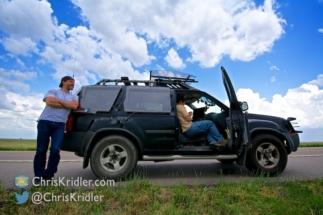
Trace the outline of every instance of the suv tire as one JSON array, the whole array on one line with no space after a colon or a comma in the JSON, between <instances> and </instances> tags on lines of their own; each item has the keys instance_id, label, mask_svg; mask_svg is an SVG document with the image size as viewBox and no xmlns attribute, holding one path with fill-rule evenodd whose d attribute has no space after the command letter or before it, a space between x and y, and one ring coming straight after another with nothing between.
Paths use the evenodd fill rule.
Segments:
<instances>
[{"instance_id":1,"label":"suv tire","mask_svg":"<svg viewBox=\"0 0 323 215\"><path fill-rule=\"evenodd\" d=\"M272 135L265 134L263 135L256 136L252 142L252 149L249 150L247 156L246 165L247 169L251 171L254 175L262 175L266 176L267 174L270 176L275 176L281 173L285 168L287 164L288 157L287 152L283 143L283 142L276 137Z\"/></svg>"},{"instance_id":2,"label":"suv tire","mask_svg":"<svg viewBox=\"0 0 323 215\"><path fill-rule=\"evenodd\" d=\"M111 135L100 140L95 146L92 151L90 160L91 168L93 172L97 177L101 178L105 178L115 180L119 180L123 179L128 176L132 173L137 163L138 159L138 153L136 148L129 139L121 136L115 135Z\"/></svg>"}]
</instances>

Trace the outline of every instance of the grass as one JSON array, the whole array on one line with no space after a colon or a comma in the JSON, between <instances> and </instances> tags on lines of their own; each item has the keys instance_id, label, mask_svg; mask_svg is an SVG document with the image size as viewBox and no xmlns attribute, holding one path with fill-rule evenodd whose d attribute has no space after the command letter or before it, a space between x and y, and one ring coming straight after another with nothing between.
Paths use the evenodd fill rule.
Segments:
<instances>
[{"instance_id":1,"label":"grass","mask_svg":"<svg viewBox=\"0 0 323 215\"><path fill-rule=\"evenodd\" d=\"M0 151L35 151L36 149L36 140L22 139L4 139L0 138ZM302 142L300 145L300 147L323 147L323 142Z\"/></svg>"},{"instance_id":2,"label":"grass","mask_svg":"<svg viewBox=\"0 0 323 215\"><path fill-rule=\"evenodd\" d=\"M1 137L0 142L0 151L35 151L36 149L36 140L26 139L2 139Z\"/></svg>"},{"instance_id":3,"label":"grass","mask_svg":"<svg viewBox=\"0 0 323 215\"><path fill-rule=\"evenodd\" d=\"M143 214L186 214L190 215L199 214L259 214L263 215L270 214L308 214L323 215L323 179L281 182L273 180L268 181L265 176L259 178L240 182L229 182L222 180L213 186L188 186L181 184L175 186L167 187L152 184L145 176L145 171L125 182L116 182L117 187L98 187L93 190L87 190L82 188L77 190L65 187L34 187L29 190L29 197L27 202L21 205L16 204L15 193L17 192L21 194L22 189L7 190L2 186L0 180L0 214ZM44 202L40 204L32 204L31 197L34 192L39 192L43 194L48 193L58 196L67 196L76 192L75 196L94 194L92 195L103 196L103 200L99 202L74 201ZM0 150L35 150L36 140L24 140L0 139ZM309 143L302 143L300 147L317 146L323 146L323 142L313 142ZM197 173L197 178L201 176Z\"/></svg>"},{"instance_id":4,"label":"grass","mask_svg":"<svg viewBox=\"0 0 323 215\"><path fill-rule=\"evenodd\" d=\"M323 142L304 142L300 144L300 147L323 147Z\"/></svg>"},{"instance_id":5,"label":"grass","mask_svg":"<svg viewBox=\"0 0 323 215\"><path fill-rule=\"evenodd\" d=\"M270 214L310 214L323 215L323 179L317 179L309 181L289 181L287 182L269 181L261 179L257 180L238 182L239 183L221 181L213 186L187 186L182 184L169 187L165 187L158 185L154 185L146 179L141 179L137 178L127 182L117 182L117 187L98 187L94 190L83 190L85 189L74 190L64 187L34 187L29 190L30 194L28 201L21 205L16 205L14 194L17 191L7 191L3 188L0 189L0 214L143 214L234 214L259 214L263 215ZM84 194L103 195L102 201L98 202L87 202L83 201L75 202L47 202L36 205L31 202L31 193L39 192L43 194L47 192L57 195L68 195L75 192L75 196Z\"/></svg>"}]
</instances>

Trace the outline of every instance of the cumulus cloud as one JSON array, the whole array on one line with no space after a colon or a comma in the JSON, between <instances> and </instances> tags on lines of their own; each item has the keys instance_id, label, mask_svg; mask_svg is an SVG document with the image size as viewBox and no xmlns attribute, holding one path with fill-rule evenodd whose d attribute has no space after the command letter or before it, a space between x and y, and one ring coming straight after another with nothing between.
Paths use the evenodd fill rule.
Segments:
<instances>
[{"instance_id":1,"label":"cumulus cloud","mask_svg":"<svg viewBox=\"0 0 323 215\"><path fill-rule=\"evenodd\" d=\"M30 54L36 47L36 43L29 38L17 38L11 37L13 38L7 38L3 39L3 45L6 50L16 55L21 55L25 56L30 55Z\"/></svg>"},{"instance_id":2,"label":"cumulus cloud","mask_svg":"<svg viewBox=\"0 0 323 215\"><path fill-rule=\"evenodd\" d=\"M318 29L319 32L322 33L323 33L323 27L322 29Z\"/></svg>"},{"instance_id":3,"label":"cumulus cloud","mask_svg":"<svg viewBox=\"0 0 323 215\"><path fill-rule=\"evenodd\" d=\"M97 1L95 5L87 1L73 1L81 8L83 17L90 23L92 29L100 35L108 47L108 50L112 53L116 53L120 54L136 66L141 66L148 63L156 57L148 55L147 42L141 35L140 30L135 32L131 25L127 25L122 22L128 19L132 25L137 21L136 18L134 13L137 13L137 17L142 11L137 11L137 8L132 7L132 3L124 1ZM116 10L120 12L112 11Z\"/></svg>"},{"instance_id":4,"label":"cumulus cloud","mask_svg":"<svg viewBox=\"0 0 323 215\"><path fill-rule=\"evenodd\" d=\"M148 51L148 45L163 49L168 48L169 51L165 59L167 63L175 68L184 68L185 65L171 46L175 45L188 51L190 55L187 62L197 62L203 67L213 67L226 55L235 60L249 61L261 54L270 50L274 42L282 36L285 21L275 12L275 3L271 0L266 0L263 5L257 6L251 1L236 0L230 1L206 1L202 4L194 0L180 1L98 1L94 4L85 0L74 0L73 3L78 7L86 26L70 27L64 24L58 25L58 21L52 16L53 11L49 2L45 1L31 0L27 1L0 1L0 28L6 33L1 42L7 51L13 54L27 56L35 55L39 56L38 63L52 66L55 70L53 77L58 81L62 75L73 73L79 77L80 84L87 84L94 81L98 78L118 78L121 71L130 77L147 77L147 73L141 74L133 67L139 67L150 64L156 57Z\"/></svg>"},{"instance_id":5,"label":"cumulus cloud","mask_svg":"<svg viewBox=\"0 0 323 215\"><path fill-rule=\"evenodd\" d=\"M35 79L37 77L37 73L35 72L22 72L14 70L9 72L11 73L10 74L15 77L18 81L22 81Z\"/></svg>"},{"instance_id":6,"label":"cumulus cloud","mask_svg":"<svg viewBox=\"0 0 323 215\"><path fill-rule=\"evenodd\" d=\"M23 68L27 68L26 67L23 61L22 62L19 58L15 61Z\"/></svg>"},{"instance_id":7,"label":"cumulus cloud","mask_svg":"<svg viewBox=\"0 0 323 215\"><path fill-rule=\"evenodd\" d=\"M30 86L27 84L23 83L23 81L36 79L37 75L35 72L22 72L15 70L6 71L5 69L1 68L0 69L0 82L2 86L2 90L6 89L8 91L13 92L21 90L25 92L29 92L30 90Z\"/></svg>"},{"instance_id":8,"label":"cumulus cloud","mask_svg":"<svg viewBox=\"0 0 323 215\"><path fill-rule=\"evenodd\" d=\"M85 25L72 27L58 23L49 2L36 0L20 1L0 1L0 28L2 33L0 43L9 52L8 56L23 56L17 63L21 65L28 64L21 59L27 59L36 56L39 64L51 66L55 71L51 74L41 70L40 74L50 75L58 82L63 75L75 75L77 86L85 85L96 81L102 78L120 78L121 74L133 79L148 79L149 72L139 72L137 68L146 66L157 59L151 50L155 49L168 55L164 58L169 65L175 68L182 68L186 66L173 47L189 51L187 62L197 63L202 67L212 67L219 63L223 56L228 56L234 60L249 61L266 52L270 51L275 41L283 35L285 22L275 10L275 3L271 0L265 0L263 5L257 6L249 0L215 1L207 0L202 3L194 0L180 1L156 1L152 0L142 1L109 1L99 0L95 3L85 0L71 0L79 9ZM42 95L30 91L30 86L23 82L35 79L37 73L30 71L25 72L0 69L1 94L0 99L7 102L1 106L0 116L2 123L0 131L6 127L28 129L35 128L34 124L28 124L30 119L33 123L39 115L43 104L35 101L41 101ZM31 94L24 97L16 93L18 89ZM26 111L26 118L21 112Z\"/></svg>"},{"instance_id":9,"label":"cumulus cloud","mask_svg":"<svg viewBox=\"0 0 323 215\"><path fill-rule=\"evenodd\" d=\"M179 56L177 52L172 48L168 51L166 58L165 56L165 58L166 62L172 67L177 69L181 69L185 68L185 65L182 60Z\"/></svg>"},{"instance_id":10,"label":"cumulus cloud","mask_svg":"<svg viewBox=\"0 0 323 215\"><path fill-rule=\"evenodd\" d=\"M280 69L279 68L275 66L272 66L271 65L270 70L275 70L279 71Z\"/></svg>"},{"instance_id":11,"label":"cumulus cloud","mask_svg":"<svg viewBox=\"0 0 323 215\"><path fill-rule=\"evenodd\" d=\"M9 137L13 138L12 134L21 133L25 133L23 134L31 137L31 138L35 138L35 136L30 136L30 134L34 134L36 126L36 121L44 107L44 102L42 102L43 94L37 93L30 93L30 88L31 87L27 84L23 82L27 80L34 80L38 75L34 72L23 72L15 70L11 70L7 71L0 67L0 84L1 82L0 91L0 122L1 120L0 129L0 137ZM22 95L16 92L21 90L29 93L27 96Z\"/></svg>"},{"instance_id":12,"label":"cumulus cloud","mask_svg":"<svg viewBox=\"0 0 323 215\"><path fill-rule=\"evenodd\" d=\"M31 138L36 138L35 134L36 122L39 116L45 105L42 99L44 95L40 94L32 94L27 96L23 96L19 94L5 90L2 88L0 88L0 98L2 102L0 104L0 118L2 123L0 125L0 137L20 138L15 135L13 137L12 135L17 133L22 134Z\"/></svg>"},{"instance_id":13,"label":"cumulus cloud","mask_svg":"<svg viewBox=\"0 0 323 215\"><path fill-rule=\"evenodd\" d=\"M51 15L52 11L50 3L46 1L41 1L30 0L26 1L0 1L0 28L10 35L14 35L16 37L23 38L27 37L29 38L38 40L39 39L48 40L46 39L51 38L54 27Z\"/></svg>"},{"instance_id":14,"label":"cumulus cloud","mask_svg":"<svg viewBox=\"0 0 323 215\"><path fill-rule=\"evenodd\" d=\"M289 89L285 95L276 94L272 97L272 101L268 101L257 93L250 89L239 89L237 92L238 99L242 101L247 101L249 105L249 113L256 113L279 116L286 118L289 117L296 117L299 124L302 128L322 128L323 114L323 90L319 89L318 85L322 85L323 75L319 75L318 79L311 81L306 84L304 84L297 88Z\"/></svg>"},{"instance_id":15,"label":"cumulus cloud","mask_svg":"<svg viewBox=\"0 0 323 215\"><path fill-rule=\"evenodd\" d=\"M308 83L308 84L320 86L323 86L323 74L319 74L321 75L318 75L317 79L313 80L309 82Z\"/></svg>"},{"instance_id":16,"label":"cumulus cloud","mask_svg":"<svg viewBox=\"0 0 323 215\"><path fill-rule=\"evenodd\" d=\"M275 40L279 39L284 32L283 27L285 21L277 15L273 7L274 3L270 0L266 0L262 6L256 7L254 3L249 1L204 1L202 5L199 2L191 0L185 1L98 1L94 5L90 1L82 0L74 0L73 2L80 7L84 19L90 23L92 29L99 33L109 45L111 51L120 53L136 65L141 65L144 63L148 63L151 58L147 51L147 41L152 41L158 44L161 41L165 42L165 38L176 43L180 47L187 47L191 54L189 61L194 62L198 62L204 67L211 67L216 65L225 54L232 58L230 59L248 61L265 52L270 51Z\"/></svg>"},{"instance_id":17,"label":"cumulus cloud","mask_svg":"<svg viewBox=\"0 0 323 215\"><path fill-rule=\"evenodd\" d=\"M62 76L75 74L79 86L95 82L99 78L120 78L120 70L123 74L133 78L148 78L147 73L140 73L132 67L151 62L155 57L149 55L145 41L134 32L128 31L121 41L115 44L113 38L108 38L99 32L83 26L79 26L71 28L65 24L57 25L56 17L52 17L52 10L50 4L45 1L30 0L21 2L17 1L0 1L0 29L6 33L0 42L7 51L14 55L21 55L29 57L33 55L39 56L38 63L44 65L51 65L55 71L52 75L54 79L58 81ZM121 50L114 50L114 46L119 47ZM37 13L35 13L35 8L39 9ZM11 17L9 22L6 17ZM21 66L23 62L17 62ZM128 43L129 49L126 48ZM26 91L28 86L25 86Z\"/></svg>"}]
</instances>

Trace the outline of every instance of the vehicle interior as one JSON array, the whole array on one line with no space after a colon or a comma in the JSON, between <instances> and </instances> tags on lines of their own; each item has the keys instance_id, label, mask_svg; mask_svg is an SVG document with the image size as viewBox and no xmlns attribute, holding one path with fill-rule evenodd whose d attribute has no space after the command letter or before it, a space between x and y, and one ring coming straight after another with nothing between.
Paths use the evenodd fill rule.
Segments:
<instances>
[{"instance_id":1,"label":"vehicle interior","mask_svg":"<svg viewBox=\"0 0 323 215\"><path fill-rule=\"evenodd\" d=\"M217 128L224 138L227 138L227 133L225 132L226 124L226 120L225 120L228 115L227 111L222 108L218 105L218 101L211 97L200 92L189 92L184 94L180 94L184 97L185 102L185 106L188 112L191 111L193 112L192 121L210 120L213 121ZM180 124L178 120L179 132L179 140L181 145L196 146L207 145L209 144L206 139L206 134L204 133L198 134L197 136L190 138L186 137L182 132Z\"/></svg>"}]
</instances>

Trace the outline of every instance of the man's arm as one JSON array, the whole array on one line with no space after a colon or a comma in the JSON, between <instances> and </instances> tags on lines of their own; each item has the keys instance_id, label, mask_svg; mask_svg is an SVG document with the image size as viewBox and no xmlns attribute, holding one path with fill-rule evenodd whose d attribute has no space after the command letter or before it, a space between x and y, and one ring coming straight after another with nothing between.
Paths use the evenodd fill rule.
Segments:
<instances>
[{"instance_id":1,"label":"man's arm","mask_svg":"<svg viewBox=\"0 0 323 215\"><path fill-rule=\"evenodd\" d=\"M57 100L59 104L61 104L64 108L69 109L75 109L77 108L79 103L78 102L77 100L67 101L61 100Z\"/></svg>"},{"instance_id":2,"label":"man's arm","mask_svg":"<svg viewBox=\"0 0 323 215\"><path fill-rule=\"evenodd\" d=\"M189 112L187 116L185 118L186 121L189 122L193 119L191 118L192 116L192 112Z\"/></svg>"},{"instance_id":3,"label":"man's arm","mask_svg":"<svg viewBox=\"0 0 323 215\"><path fill-rule=\"evenodd\" d=\"M59 108L72 109L76 109L78 106L78 102L77 100L73 100L68 102L68 101L59 100L54 98L55 97L49 96L45 99L45 101L47 106L49 106L55 108Z\"/></svg>"},{"instance_id":4,"label":"man's arm","mask_svg":"<svg viewBox=\"0 0 323 215\"><path fill-rule=\"evenodd\" d=\"M179 106L179 108L178 106L179 110L184 117L184 119L188 122L190 122L192 119L191 120L192 112L187 113L187 111L185 107L183 106Z\"/></svg>"},{"instance_id":5,"label":"man's arm","mask_svg":"<svg viewBox=\"0 0 323 215\"><path fill-rule=\"evenodd\" d=\"M59 103L57 99L54 98L56 97L50 96L46 97L45 100L46 106L49 106L55 108L66 108L60 103Z\"/></svg>"}]
</instances>

